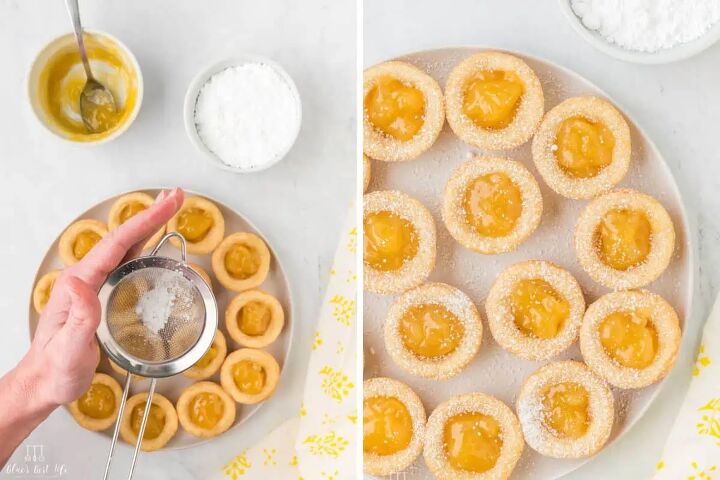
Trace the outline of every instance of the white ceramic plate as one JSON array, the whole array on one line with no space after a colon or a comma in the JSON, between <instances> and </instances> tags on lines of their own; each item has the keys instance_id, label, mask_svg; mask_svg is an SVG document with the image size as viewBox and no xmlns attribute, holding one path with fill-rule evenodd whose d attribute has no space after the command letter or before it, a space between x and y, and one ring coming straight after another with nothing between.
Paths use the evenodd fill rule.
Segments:
<instances>
[{"instance_id":1,"label":"white ceramic plate","mask_svg":"<svg viewBox=\"0 0 720 480\"><path fill-rule=\"evenodd\" d=\"M550 260L571 271L583 287L588 304L608 291L593 281L578 265L572 244L572 232L580 210L587 202L566 199L556 194L547 187L535 168L530 152L530 142L514 150L494 153L516 159L528 167L540 184L544 205L542 223L533 235L514 252L495 256L484 256L462 248L449 234L440 217L443 188L453 169L474 154L484 153L461 142L446 125L436 144L421 157L413 161L389 163L374 161L370 191L398 189L418 199L431 210L436 222L438 237L437 265L429 279L456 286L469 295L479 307L485 328L482 346L475 360L458 376L440 383L407 374L393 363L384 347L382 327L386 313L394 297L365 293L365 377L388 376L407 383L421 396L428 414L441 402L460 393L480 391L497 397L513 407L520 387L529 374L547 362L532 362L520 359L504 351L494 342L487 326L484 303L489 288L499 273L516 262L531 259ZM693 284L692 251L683 203L674 179L660 153L645 133L626 116L632 135L632 162L630 170L620 186L634 188L651 194L664 205L673 219L677 235L675 255L667 271L647 288L663 296L675 307L683 324L689 316ZM538 75L543 86L547 111L568 97L582 95L608 96L587 80L562 67L536 57L510 52L524 59ZM635 391L615 391L617 417L610 442L619 438L642 416L659 391L661 383ZM575 470L588 460L563 460L543 457L527 446L512 479L554 479ZM450 70L465 58L481 48L460 47L420 52L399 58L426 71L443 85ZM410 480L429 480L433 478L420 457L403 478ZM576 344L556 359L582 359Z\"/></svg>"},{"instance_id":2,"label":"white ceramic plate","mask_svg":"<svg viewBox=\"0 0 720 480\"><path fill-rule=\"evenodd\" d=\"M597 32L588 29L574 12L571 6L570 0L559 0L560 8L575 31L585 40L599 50L608 55L627 62L645 64L660 64L678 61L695 56L717 42L720 38L720 22L715 23L702 35L694 40L668 49L664 49L653 52L647 52L628 50L608 41Z\"/></svg>"},{"instance_id":3,"label":"white ceramic plate","mask_svg":"<svg viewBox=\"0 0 720 480\"><path fill-rule=\"evenodd\" d=\"M272 255L271 266L267 279L260 287L272 294L279 300L285 312L285 326L278 339L269 346L263 349L273 355L281 366L280 383L284 378L282 371L290 351L294 321L291 292L286 273L281 261L272 246L258 229L240 213L207 195L201 195L216 204L224 216L226 235L241 231L254 233L263 238ZM188 254L188 261L200 265L212 278L214 292L218 306L218 325L225 335L228 345L228 353L240 348L227 334L224 315L227 304L237 294L229 291L220 285L212 271L209 255L200 256ZM196 381L180 375L158 380L157 391L165 396L175 404L183 389ZM51 270L64 268L58 254L58 238L50 246L38 269L33 286L41 276ZM77 217L73 222L82 218L92 218L106 222L112 204L122 193L102 201ZM194 437L180 427L177 433L164 449L174 449L190 447L212 440ZM244 422L267 403L272 401L272 397L268 401L253 405L237 405L237 416L232 428L236 428ZM110 366L104 353L98 371L106 373L114 377L122 386L125 378L113 371ZM146 391L149 387L149 380L133 380L130 395ZM31 339L34 334L39 317L35 311L30 300L29 313L29 325ZM179 250L168 244L162 248L160 254L174 258L180 258ZM108 440L108 449L113 427L98 433ZM159 189L140 190L154 197L160 193ZM219 384L219 372L207 379ZM201 194L186 191L187 197Z\"/></svg>"}]
</instances>

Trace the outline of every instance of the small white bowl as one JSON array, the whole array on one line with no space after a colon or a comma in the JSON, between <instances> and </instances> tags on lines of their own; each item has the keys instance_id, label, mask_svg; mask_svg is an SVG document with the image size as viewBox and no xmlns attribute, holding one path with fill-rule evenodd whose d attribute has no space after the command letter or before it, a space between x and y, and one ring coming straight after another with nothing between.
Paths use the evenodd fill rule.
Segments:
<instances>
[{"instance_id":1,"label":"small white bowl","mask_svg":"<svg viewBox=\"0 0 720 480\"><path fill-rule=\"evenodd\" d=\"M134 121L138 114L142 104L144 88L142 72L136 58L127 46L115 37L105 32L94 30L85 30L86 34L96 36L114 45L123 57L123 62L135 72L137 92L135 105L128 118L118 128L107 135L101 136L96 139L87 139L79 140L72 138L72 134L65 132L56 126L49 118L47 113L41 104L38 95L40 78L49 60L61 50L71 47L77 48L74 33L66 33L50 41L37 55L33 61L27 76L27 93L33 111L40 124L48 131L59 138L77 145L99 145L110 141L118 137L126 131Z\"/></svg>"},{"instance_id":2,"label":"small white bowl","mask_svg":"<svg viewBox=\"0 0 720 480\"><path fill-rule=\"evenodd\" d=\"M559 0L560 7L571 25L578 34L589 43L599 50L613 57L627 62L643 64L659 64L675 62L688 58L698 54L720 40L720 22L716 23L700 37L694 40L668 49L664 49L653 52L645 52L629 50L608 41L597 32L589 29L583 24L581 19L573 11L570 0Z\"/></svg>"},{"instance_id":3,"label":"small white bowl","mask_svg":"<svg viewBox=\"0 0 720 480\"><path fill-rule=\"evenodd\" d=\"M282 66L270 59L252 54L242 54L242 55L224 60L213 64L202 70L191 82L186 93L184 103L184 121L187 134L192 144L213 164L225 170L237 173L250 173L265 170L276 164L285 157L294 144L299 133L302 121L302 112L300 95L294 82ZM296 101L298 114L297 127L294 132L292 141L288 143L287 148L271 162L260 167L249 169L245 169L229 165L224 162L205 145L198 133L194 117L198 96L205 83L215 74L228 68L243 65L248 63L263 64L272 67L283 79L289 87Z\"/></svg>"}]
</instances>

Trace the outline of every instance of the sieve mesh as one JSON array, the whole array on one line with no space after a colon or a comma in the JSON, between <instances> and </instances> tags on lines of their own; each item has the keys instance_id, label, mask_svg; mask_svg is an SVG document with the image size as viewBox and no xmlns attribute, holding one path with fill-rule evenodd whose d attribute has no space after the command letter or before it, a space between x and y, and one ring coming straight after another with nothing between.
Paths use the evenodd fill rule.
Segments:
<instances>
[{"instance_id":1,"label":"sieve mesh","mask_svg":"<svg viewBox=\"0 0 720 480\"><path fill-rule=\"evenodd\" d=\"M203 332L205 317L205 307L200 293L196 286L179 272L160 267L148 267L136 270L125 275L115 286L108 299L106 316L109 332L120 348L139 361L158 363L171 362L182 356L194 346Z\"/></svg>"}]
</instances>

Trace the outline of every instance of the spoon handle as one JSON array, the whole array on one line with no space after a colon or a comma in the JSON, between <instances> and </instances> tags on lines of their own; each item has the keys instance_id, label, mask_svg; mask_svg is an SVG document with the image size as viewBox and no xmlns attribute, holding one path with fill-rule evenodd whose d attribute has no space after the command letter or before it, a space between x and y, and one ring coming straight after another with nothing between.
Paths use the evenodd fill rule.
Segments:
<instances>
[{"instance_id":1,"label":"spoon handle","mask_svg":"<svg viewBox=\"0 0 720 480\"><path fill-rule=\"evenodd\" d=\"M81 24L78 0L66 0L66 6L72 22L75 36L77 41L82 62L88 82L90 80L94 80L91 71L84 44L83 35L83 29Z\"/></svg>"}]
</instances>

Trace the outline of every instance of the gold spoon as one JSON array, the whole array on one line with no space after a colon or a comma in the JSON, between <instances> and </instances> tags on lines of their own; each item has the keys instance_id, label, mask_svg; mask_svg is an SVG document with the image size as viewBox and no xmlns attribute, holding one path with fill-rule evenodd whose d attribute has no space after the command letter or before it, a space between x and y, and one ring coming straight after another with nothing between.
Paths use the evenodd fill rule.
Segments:
<instances>
[{"instance_id":1,"label":"gold spoon","mask_svg":"<svg viewBox=\"0 0 720 480\"><path fill-rule=\"evenodd\" d=\"M106 130L104 118L115 113L116 109L116 105L112 93L104 86L96 80L92 74L90 66L85 49L83 37L83 31L80 19L78 0L66 0L66 6L72 22L74 31L86 77L86 83L80 95L80 112L82 120L88 130L92 133L99 133Z\"/></svg>"}]
</instances>

